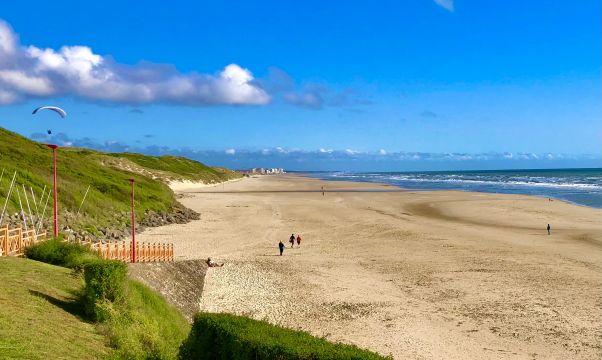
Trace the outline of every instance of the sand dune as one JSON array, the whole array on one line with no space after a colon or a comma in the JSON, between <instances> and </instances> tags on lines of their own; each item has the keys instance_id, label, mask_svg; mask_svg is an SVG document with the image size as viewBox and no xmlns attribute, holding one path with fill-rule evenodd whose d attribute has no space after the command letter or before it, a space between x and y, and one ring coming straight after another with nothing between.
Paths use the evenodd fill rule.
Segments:
<instances>
[{"instance_id":1,"label":"sand dune","mask_svg":"<svg viewBox=\"0 0 602 360\"><path fill-rule=\"evenodd\" d=\"M391 186L363 183L327 182L293 176L269 176L249 179L216 187L188 188L180 201L201 213L201 220L186 224L150 229L139 236L141 241L173 241L178 259L213 258L227 263L223 268L208 270L200 309L208 311L220 311L244 314L294 328L301 328L332 340L353 343L397 358L438 359L558 358L589 359L602 357L602 211L536 197L443 191L431 192L347 192L342 190L388 190ZM290 249L286 240L293 231L303 236L302 247ZM288 245L283 258L277 255L277 240L282 240ZM544 228L550 222L553 235L548 236ZM327 191L322 197L321 186Z\"/></svg>"}]
</instances>

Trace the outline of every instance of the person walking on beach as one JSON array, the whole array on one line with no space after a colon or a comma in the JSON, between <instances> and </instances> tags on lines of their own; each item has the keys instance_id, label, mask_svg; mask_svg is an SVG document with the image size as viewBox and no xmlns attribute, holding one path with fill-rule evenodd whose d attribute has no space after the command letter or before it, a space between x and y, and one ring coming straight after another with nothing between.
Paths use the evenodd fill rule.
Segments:
<instances>
[{"instance_id":1,"label":"person walking on beach","mask_svg":"<svg viewBox=\"0 0 602 360\"><path fill-rule=\"evenodd\" d=\"M324 188L325 187L321 186L322 194L324 197Z\"/></svg>"},{"instance_id":2,"label":"person walking on beach","mask_svg":"<svg viewBox=\"0 0 602 360\"><path fill-rule=\"evenodd\" d=\"M291 248L295 247L294 246L295 241L295 237L294 234L291 234L290 239L289 237L289 241L291 244Z\"/></svg>"},{"instance_id":3,"label":"person walking on beach","mask_svg":"<svg viewBox=\"0 0 602 360\"><path fill-rule=\"evenodd\" d=\"M284 243L281 241L279 241L279 245L277 246L279 246L280 256L284 255L283 254L283 250L284 252L285 247Z\"/></svg>"},{"instance_id":4,"label":"person walking on beach","mask_svg":"<svg viewBox=\"0 0 602 360\"><path fill-rule=\"evenodd\" d=\"M300 247L300 245L301 239L300 234L298 234L296 239L298 247Z\"/></svg>"},{"instance_id":5,"label":"person walking on beach","mask_svg":"<svg viewBox=\"0 0 602 360\"><path fill-rule=\"evenodd\" d=\"M549 223L547 226L547 231L549 236L550 234L551 227Z\"/></svg>"}]
</instances>

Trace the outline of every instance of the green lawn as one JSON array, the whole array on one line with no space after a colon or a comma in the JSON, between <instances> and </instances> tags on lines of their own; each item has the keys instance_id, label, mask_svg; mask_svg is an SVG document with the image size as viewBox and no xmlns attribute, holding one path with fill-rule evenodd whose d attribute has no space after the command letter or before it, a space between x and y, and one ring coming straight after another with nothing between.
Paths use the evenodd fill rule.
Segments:
<instances>
[{"instance_id":1,"label":"green lawn","mask_svg":"<svg viewBox=\"0 0 602 360\"><path fill-rule=\"evenodd\" d=\"M31 260L11 257L0 257L0 358L5 359L97 359L110 355L112 351L105 336L99 333L96 326L82 318L82 310L75 301L77 292L83 284L82 280L69 269Z\"/></svg>"}]
</instances>

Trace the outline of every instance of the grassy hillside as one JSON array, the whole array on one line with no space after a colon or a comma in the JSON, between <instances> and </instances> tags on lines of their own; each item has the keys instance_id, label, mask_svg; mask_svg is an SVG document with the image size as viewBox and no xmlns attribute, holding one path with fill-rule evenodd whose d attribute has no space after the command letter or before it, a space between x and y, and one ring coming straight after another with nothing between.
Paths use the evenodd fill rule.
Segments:
<instances>
[{"instance_id":1,"label":"grassy hillside","mask_svg":"<svg viewBox=\"0 0 602 360\"><path fill-rule=\"evenodd\" d=\"M227 169L210 167L198 162L188 159L180 157L170 156L153 157L132 153L122 153L118 154L109 154L118 158L127 159L151 172L156 176L168 180L189 180L202 181L206 183L215 183L225 181L234 178L242 177L242 174Z\"/></svg>"},{"instance_id":2,"label":"grassy hillside","mask_svg":"<svg viewBox=\"0 0 602 360\"><path fill-rule=\"evenodd\" d=\"M85 149L67 148L59 148L57 160L58 174L59 219L61 224L66 224L75 229L86 229L92 234L100 229L124 229L129 224L130 196L130 187L128 179L133 177L136 181L136 214L139 221L143 219L147 211L162 213L171 212L177 205L173 193L162 180L169 179L185 179L212 182L238 177L239 173L215 170L196 161L174 157L153 157L135 154L108 154ZM13 172L17 170L16 180L21 194L23 206L27 210L22 185L25 186L31 201L31 187L39 200L45 185L48 190L52 185L52 152L46 145L35 142L0 127L0 173L4 168L4 175L0 183L0 207L4 205ZM17 192L13 192L9 202L8 213L13 214L19 211L20 207ZM46 214L46 226L50 227L50 217L52 213L52 198L50 198ZM75 215L89 185L90 190L79 215ZM42 212L43 204L38 204L38 212ZM30 201L30 207L35 208L34 203Z\"/></svg>"},{"instance_id":3,"label":"grassy hillside","mask_svg":"<svg viewBox=\"0 0 602 360\"><path fill-rule=\"evenodd\" d=\"M126 287L126 298L123 303L116 306L114 316L104 324L104 331L115 350L114 359L176 359L181 344L186 338L190 330L190 325L179 311L167 304L163 297L139 282L128 279Z\"/></svg>"},{"instance_id":4,"label":"grassy hillside","mask_svg":"<svg viewBox=\"0 0 602 360\"><path fill-rule=\"evenodd\" d=\"M80 277L74 277L71 270L31 260L9 257L0 257L0 277L2 285L0 297L0 352L3 359L95 359L104 357L113 353L105 336L101 335L93 324L82 320L82 314L76 302L76 295L83 283Z\"/></svg>"},{"instance_id":5,"label":"grassy hillside","mask_svg":"<svg viewBox=\"0 0 602 360\"><path fill-rule=\"evenodd\" d=\"M93 319L86 311L84 281L81 274L70 269L32 260L13 257L0 257L0 282L3 288L0 299L0 359L177 359L180 344L189 333L190 325L181 314L158 294L140 283L129 279L122 279L123 295L111 304L102 303L103 308L107 310L108 317L101 321Z\"/></svg>"}]
</instances>

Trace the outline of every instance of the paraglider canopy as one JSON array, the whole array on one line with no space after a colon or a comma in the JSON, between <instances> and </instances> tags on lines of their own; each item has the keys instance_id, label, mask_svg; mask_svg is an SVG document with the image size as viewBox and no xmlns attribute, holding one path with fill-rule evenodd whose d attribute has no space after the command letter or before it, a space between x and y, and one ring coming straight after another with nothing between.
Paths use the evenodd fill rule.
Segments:
<instances>
[{"instance_id":1,"label":"paraglider canopy","mask_svg":"<svg viewBox=\"0 0 602 360\"><path fill-rule=\"evenodd\" d=\"M32 114L36 114L38 111L45 110L51 110L55 112L61 116L61 118L65 118L67 115L67 113L62 109L58 107L54 106L43 106L35 109L32 113Z\"/></svg>"}]
</instances>

